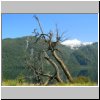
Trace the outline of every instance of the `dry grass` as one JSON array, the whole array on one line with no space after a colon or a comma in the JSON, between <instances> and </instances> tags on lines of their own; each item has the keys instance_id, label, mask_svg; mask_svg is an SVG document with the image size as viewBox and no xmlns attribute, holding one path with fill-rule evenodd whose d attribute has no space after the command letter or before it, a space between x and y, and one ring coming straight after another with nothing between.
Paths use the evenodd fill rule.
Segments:
<instances>
[{"instance_id":1,"label":"dry grass","mask_svg":"<svg viewBox=\"0 0 100 100\"><path fill-rule=\"evenodd\" d=\"M18 83L18 81L16 80L7 80L2 82L2 86L42 86L44 85L36 84L30 84L25 82L23 83ZM93 82L85 82L81 83L58 83L50 85L47 86L97 86L97 83Z\"/></svg>"}]
</instances>

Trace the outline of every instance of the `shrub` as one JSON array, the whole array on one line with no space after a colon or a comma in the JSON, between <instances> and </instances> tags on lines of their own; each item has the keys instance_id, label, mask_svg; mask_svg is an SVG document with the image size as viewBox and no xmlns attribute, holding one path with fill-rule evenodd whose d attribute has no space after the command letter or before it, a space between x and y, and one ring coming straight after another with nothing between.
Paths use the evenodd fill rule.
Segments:
<instances>
[{"instance_id":1,"label":"shrub","mask_svg":"<svg viewBox=\"0 0 100 100\"><path fill-rule=\"evenodd\" d=\"M23 84L25 81L25 76L24 78L23 74L19 74L18 78L17 76L17 81L19 84Z\"/></svg>"},{"instance_id":2,"label":"shrub","mask_svg":"<svg viewBox=\"0 0 100 100\"><path fill-rule=\"evenodd\" d=\"M75 84L76 83L84 83L91 82L91 81L88 77L82 76L80 76L74 79Z\"/></svg>"},{"instance_id":3,"label":"shrub","mask_svg":"<svg viewBox=\"0 0 100 100\"><path fill-rule=\"evenodd\" d=\"M16 80L6 80L2 82L2 85L5 86L16 86L17 82Z\"/></svg>"}]
</instances>

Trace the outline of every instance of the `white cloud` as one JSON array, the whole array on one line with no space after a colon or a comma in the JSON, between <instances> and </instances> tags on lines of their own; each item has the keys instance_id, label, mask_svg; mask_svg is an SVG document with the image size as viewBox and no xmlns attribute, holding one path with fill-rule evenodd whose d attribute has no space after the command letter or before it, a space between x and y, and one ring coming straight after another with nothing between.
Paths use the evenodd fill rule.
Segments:
<instances>
[{"instance_id":1,"label":"white cloud","mask_svg":"<svg viewBox=\"0 0 100 100\"><path fill-rule=\"evenodd\" d=\"M71 49L77 48L83 45L87 46L85 45L90 45L94 42L82 42L77 39L72 39L74 40L67 40L61 43L61 44L71 47Z\"/></svg>"}]
</instances>

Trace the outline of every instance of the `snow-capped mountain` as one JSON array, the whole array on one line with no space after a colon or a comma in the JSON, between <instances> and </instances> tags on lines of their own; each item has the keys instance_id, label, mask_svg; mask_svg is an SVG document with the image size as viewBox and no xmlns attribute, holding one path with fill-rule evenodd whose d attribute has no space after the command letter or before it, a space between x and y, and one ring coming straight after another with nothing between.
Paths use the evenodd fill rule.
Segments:
<instances>
[{"instance_id":1,"label":"snow-capped mountain","mask_svg":"<svg viewBox=\"0 0 100 100\"><path fill-rule=\"evenodd\" d=\"M67 40L61 43L62 44L68 46L72 49L77 49L81 46L84 46L93 44L93 42L81 42L81 41L77 39L72 39L74 40Z\"/></svg>"}]
</instances>

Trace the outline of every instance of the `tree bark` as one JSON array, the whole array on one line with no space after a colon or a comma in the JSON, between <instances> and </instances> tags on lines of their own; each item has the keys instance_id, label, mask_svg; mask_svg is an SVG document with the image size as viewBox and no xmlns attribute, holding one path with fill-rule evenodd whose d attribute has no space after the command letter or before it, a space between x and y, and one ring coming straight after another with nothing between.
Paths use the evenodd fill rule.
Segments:
<instances>
[{"instance_id":1,"label":"tree bark","mask_svg":"<svg viewBox=\"0 0 100 100\"><path fill-rule=\"evenodd\" d=\"M49 61L53 66L55 69L55 74L57 75L54 75L55 78L58 82L63 83L62 79L60 77L59 73L59 69L56 63L51 59L47 56L45 56L45 59ZM48 54L46 53L45 51L46 55Z\"/></svg>"},{"instance_id":2,"label":"tree bark","mask_svg":"<svg viewBox=\"0 0 100 100\"><path fill-rule=\"evenodd\" d=\"M68 79L71 83L73 83L73 79L67 67L64 63L62 59L59 57L58 56L55 51L52 51L52 54L57 61L60 65Z\"/></svg>"}]
</instances>

